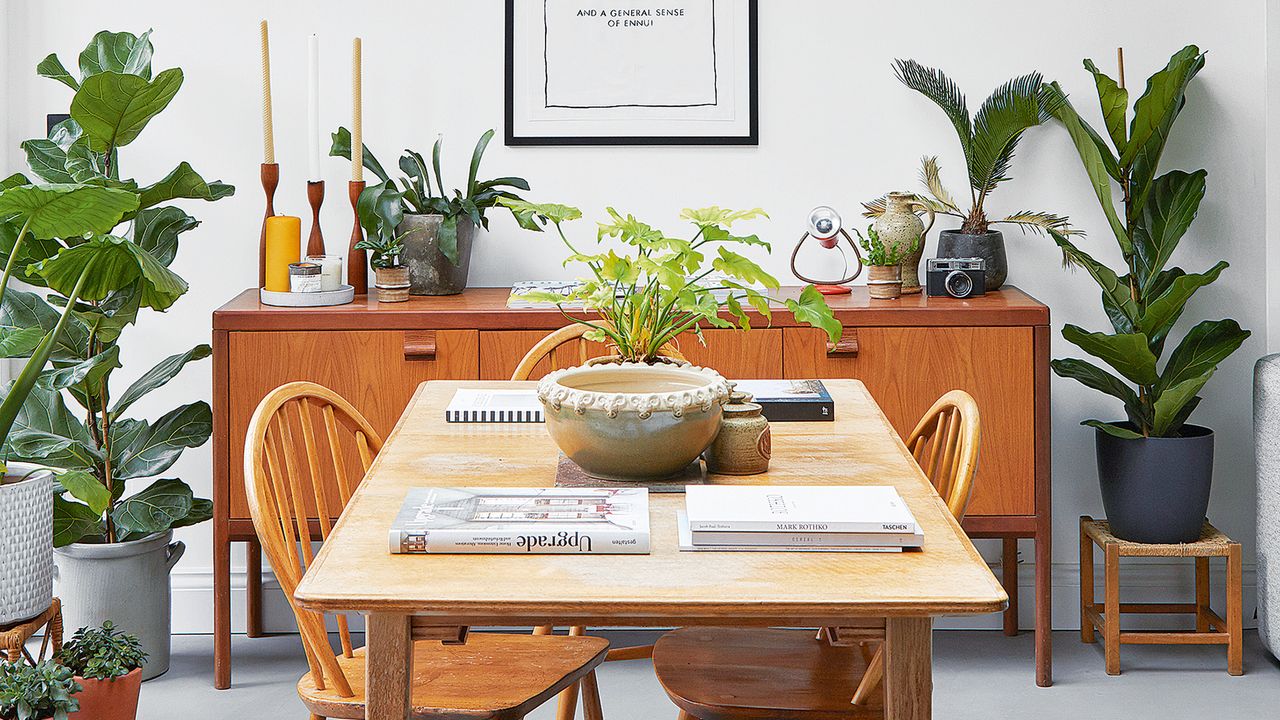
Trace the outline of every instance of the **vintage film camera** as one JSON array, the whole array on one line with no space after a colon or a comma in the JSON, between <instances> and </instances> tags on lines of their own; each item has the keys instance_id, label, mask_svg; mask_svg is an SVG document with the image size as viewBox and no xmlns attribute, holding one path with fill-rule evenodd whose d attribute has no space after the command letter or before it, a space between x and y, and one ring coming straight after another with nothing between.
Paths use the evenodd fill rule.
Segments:
<instances>
[{"instance_id":1,"label":"vintage film camera","mask_svg":"<svg viewBox=\"0 0 1280 720\"><path fill-rule=\"evenodd\" d=\"M985 294L985 261L981 258L932 258L927 260L926 282L927 294L931 297L951 296L957 298L967 298Z\"/></svg>"}]
</instances>

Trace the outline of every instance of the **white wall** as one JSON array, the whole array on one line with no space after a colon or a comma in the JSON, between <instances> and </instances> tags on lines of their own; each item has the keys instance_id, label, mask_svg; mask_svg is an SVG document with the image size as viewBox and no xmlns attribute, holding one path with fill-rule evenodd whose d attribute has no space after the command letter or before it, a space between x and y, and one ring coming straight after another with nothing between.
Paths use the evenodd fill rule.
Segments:
<instances>
[{"instance_id":1,"label":"white wall","mask_svg":"<svg viewBox=\"0 0 1280 720\"><path fill-rule=\"evenodd\" d=\"M959 150L950 126L936 108L892 78L891 59L906 56L943 67L968 92L972 108L1004 79L1034 69L1062 81L1083 113L1100 124L1092 82L1079 63L1088 56L1110 71L1118 44L1125 46L1131 90L1187 42L1210 51L1167 150L1164 168L1208 168L1210 193L1176 260L1187 269L1202 269L1225 257L1233 268L1193 302L1187 318L1233 316L1256 334L1213 380L1195 419L1218 430L1218 454L1211 517L1228 533L1243 540L1252 559L1254 491L1250 414L1250 365L1267 345L1267 264L1264 225L1265 7L1262 0L1226 0L1209 11L1199 1L1031 3L1014 0L920 0L907 13L878 4L832 0L763 0L760 4L760 146L752 148L508 148L492 144L483 171L526 176L534 186L532 197L576 204L595 217L608 203L667 226L685 206L766 207L774 222L762 228L780 249L767 263L780 277L789 276L785 257L810 207L827 202L854 217L861 201L891 189L914 188L919 156L939 153L949 186L964 190ZM187 82L175 101L121 157L125 172L150 181L186 158L209 179L221 178L239 187L234 199L187 208L205 223L186 235L175 269L191 281L192 292L166 315L148 315L125 339L123 382L166 355L210 339L210 311L256 280L256 246L261 215L257 23L264 11L272 25L277 149L284 174L277 208L304 215L304 52L307 33L320 33L323 51L323 127L348 122L349 48L353 33L365 37L366 142L391 166L404 146L427 149L438 132L447 137L446 172L459 183L475 136L502 123L503 13L501 0L339 3L335 2L104 3L45 0L9 3L4 147L11 149L7 171L20 164L17 142L43 133L44 112L64 110L71 92L34 75L34 65L53 50L70 65L95 30L155 30L156 67L182 66ZM1117 404L1055 377L1053 414L1055 549L1059 626L1071 626L1077 515L1101 513L1090 431L1077 425L1082 418L1117 416ZM1053 126L1029 131L1013 167L1014 181L994 195L991 210L1044 209L1068 214L1091 234L1083 246L1113 263L1117 255L1065 131ZM1063 271L1049 241L1009 233L1010 280L1052 306L1054 328L1068 321L1099 330L1108 327L1089 276ZM494 214L493 231L478 245L471 278L476 286L560 275L560 249L546 236L520 233L510 220ZM178 569L178 630L200 631L210 627L211 526L181 531L191 548ZM135 407L150 416L210 393L210 362ZM175 470L204 494L210 488L210 449L189 451ZM325 214L333 249L349 233L349 214L340 192L332 192ZM331 185L342 188L348 166L335 158L324 165ZM1073 351L1055 332L1054 355Z\"/></svg>"}]
</instances>

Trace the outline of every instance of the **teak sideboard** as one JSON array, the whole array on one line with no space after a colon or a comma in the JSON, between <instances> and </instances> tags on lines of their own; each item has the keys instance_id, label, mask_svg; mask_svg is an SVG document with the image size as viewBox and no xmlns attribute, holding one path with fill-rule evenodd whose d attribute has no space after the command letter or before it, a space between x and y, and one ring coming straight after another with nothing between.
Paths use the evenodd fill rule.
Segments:
<instances>
[{"instance_id":1,"label":"teak sideboard","mask_svg":"<svg viewBox=\"0 0 1280 720\"><path fill-rule=\"evenodd\" d=\"M1049 308L1020 290L1010 287L969 300L914 295L891 301L869 300L864 288L827 299L846 329L837 344L779 310L770 322L755 315L751 332L705 329L706 347L689 334L679 344L688 359L732 378L853 378L863 380L898 432L905 436L937 397L951 389L962 388L974 396L981 412L983 436L973 497L963 526L971 537L1003 539L1003 582L1010 599L1003 626L1010 635L1018 630L1017 538L1035 540L1035 636L1037 684L1051 684ZM525 352L546 333L568 323L557 309L507 309L508 288L473 288L453 297L413 297L406 303L381 304L362 295L349 305L320 308L282 308L260 305L256 289L244 292L213 313L215 687L230 686L230 543L247 542L246 628L250 637L262 634L261 554L247 508L242 472L245 431L257 403L272 389L289 381L308 380L327 386L352 401L381 433L389 433L419 384L425 380L508 379ZM581 363L585 350L561 349L533 372L534 379L554 368Z\"/></svg>"}]
</instances>

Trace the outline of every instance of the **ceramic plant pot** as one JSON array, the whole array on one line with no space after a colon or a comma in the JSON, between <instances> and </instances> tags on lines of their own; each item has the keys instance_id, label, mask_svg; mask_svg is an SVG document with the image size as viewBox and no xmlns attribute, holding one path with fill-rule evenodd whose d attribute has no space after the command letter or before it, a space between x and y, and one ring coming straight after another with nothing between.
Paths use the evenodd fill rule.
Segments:
<instances>
[{"instance_id":1,"label":"ceramic plant pot","mask_svg":"<svg viewBox=\"0 0 1280 720\"><path fill-rule=\"evenodd\" d=\"M867 265L868 278L867 283L869 297L876 299L895 299L905 292L904 283L902 277L902 267L898 265L879 266L875 265Z\"/></svg>"},{"instance_id":2,"label":"ceramic plant pot","mask_svg":"<svg viewBox=\"0 0 1280 720\"><path fill-rule=\"evenodd\" d=\"M901 264L901 294L911 294L920 293L919 265L923 256L925 236L934 223L934 212L920 201L915 194L904 192L893 192L886 195L886 211L874 222L873 227L884 246L908 247L919 240L915 250L905 256ZM928 220L926 224L918 215L919 211L925 213Z\"/></svg>"},{"instance_id":3,"label":"ceramic plant pot","mask_svg":"<svg viewBox=\"0 0 1280 720\"><path fill-rule=\"evenodd\" d=\"M565 455L591 476L603 480L626 481L658 481L683 472L711 444L719 430L723 405L729 400L729 383L712 369L689 366L622 363L581 366L552 372L541 380L537 390L550 435Z\"/></svg>"},{"instance_id":4,"label":"ceramic plant pot","mask_svg":"<svg viewBox=\"0 0 1280 720\"><path fill-rule=\"evenodd\" d=\"M123 676L111 679L100 679L75 677L75 681L84 688L74 696L79 702L79 711L69 714L69 718L77 720L136 720L141 684L143 673L141 669L135 669Z\"/></svg>"},{"instance_id":5,"label":"ceramic plant pot","mask_svg":"<svg viewBox=\"0 0 1280 720\"><path fill-rule=\"evenodd\" d=\"M53 595L53 575L52 520L53 472L32 464L11 462L0 488L0 626L30 619L49 608Z\"/></svg>"},{"instance_id":6,"label":"ceramic plant pot","mask_svg":"<svg viewBox=\"0 0 1280 720\"><path fill-rule=\"evenodd\" d=\"M467 286L470 259L476 228L467 217L459 217L457 224L457 264L452 263L439 249L439 233L444 217L436 214L406 214L396 230L397 235L403 235L405 247L403 257L409 269L410 295L451 295L461 293Z\"/></svg>"},{"instance_id":7,"label":"ceramic plant pot","mask_svg":"<svg viewBox=\"0 0 1280 720\"><path fill-rule=\"evenodd\" d=\"M940 232L938 243L937 258L982 258L985 262L985 290L990 291L999 289L1007 279L1008 269L1003 235L998 231L989 231L983 235L973 235L952 230Z\"/></svg>"},{"instance_id":8,"label":"ceramic plant pot","mask_svg":"<svg viewBox=\"0 0 1280 720\"><path fill-rule=\"evenodd\" d=\"M107 620L137 636L149 660L142 670L142 680L163 674L169 668L171 600L170 572L185 550L183 542L171 542L172 535L170 531L123 543L74 543L54 550L59 593L62 604L65 627L72 631L84 627L99 627Z\"/></svg>"},{"instance_id":9,"label":"ceramic plant pot","mask_svg":"<svg viewBox=\"0 0 1280 720\"><path fill-rule=\"evenodd\" d=\"M403 302L409 300L410 288L410 276L408 266L402 266L383 268L375 268L375 281L378 302L383 303Z\"/></svg>"},{"instance_id":10,"label":"ceramic plant pot","mask_svg":"<svg viewBox=\"0 0 1280 720\"><path fill-rule=\"evenodd\" d=\"M1184 424L1181 437L1125 439L1116 437L1101 430L1095 430L1096 454L1103 504L1112 532L1119 538L1142 543L1182 543L1196 541L1205 522L1211 487L1214 443L1214 434L1209 428ZM1115 423L1131 428L1127 423Z\"/></svg>"},{"instance_id":11,"label":"ceramic plant pot","mask_svg":"<svg viewBox=\"0 0 1280 720\"><path fill-rule=\"evenodd\" d=\"M769 421L763 417L761 405L736 399L724 406L719 432L704 454L709 472L730 475L752 475L767 472L771 455L771 435Z\"/></svg>"}]
</instances>

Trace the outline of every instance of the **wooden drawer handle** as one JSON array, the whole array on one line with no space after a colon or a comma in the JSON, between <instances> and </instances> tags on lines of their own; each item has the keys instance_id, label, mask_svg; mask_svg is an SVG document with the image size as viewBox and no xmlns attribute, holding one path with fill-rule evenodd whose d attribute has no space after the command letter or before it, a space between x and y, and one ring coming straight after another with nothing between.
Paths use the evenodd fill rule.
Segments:
<instances>
[{"instance_id":1,"label":"wooden drawer handle","mask_svg":"<svg viewBox=\"0 0 1280 720\"><path fill-rule=\"evenodd\" d=\"M416 330L405 332L403 349L405 360L418 360L435 361L437 354L437 342L435 330Z\"/></svg>"},{"instance_id":2,"label":"wooden drawer handle","mask_svg":"<svg viewBox=\"0 0 1280 720\"><path fill-rule=\"evenodd\" d=\"M839 340L835 343L827 342L827 356L850 357L857 357L859 352L859 344L857 330L856 328L845 328Z\"/></svg>"}]
</instances>

